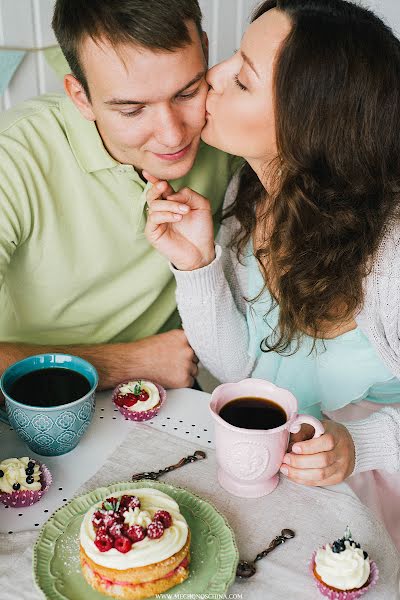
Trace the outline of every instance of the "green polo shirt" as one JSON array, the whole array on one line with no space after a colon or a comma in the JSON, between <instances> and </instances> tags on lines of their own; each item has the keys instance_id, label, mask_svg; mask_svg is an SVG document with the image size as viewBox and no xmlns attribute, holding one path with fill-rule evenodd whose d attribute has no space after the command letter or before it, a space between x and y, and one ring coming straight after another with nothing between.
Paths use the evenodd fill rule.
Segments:
<instances>
[{"instance_id":1,"label":"green polo shirt","mask_svg":"<svg viewBox=\"0 0 400 600\"><path fill-rule=\"evenodd\" d=\"M144 235L146 192L147 188L133 167L116 162L106 150L94 123L84 120L70 100L63 96L42 96L0 115L0 341L48 344L90 344L133 341L177 325L173 317L176 308L174 279L165 260L148 243ZM221 152L202 143L193 170L185 178L171 183L175 189L187 185L210 199L214 215L219 212L227 185L232 174L234 161Z\"/></svg>"}]
</instances>

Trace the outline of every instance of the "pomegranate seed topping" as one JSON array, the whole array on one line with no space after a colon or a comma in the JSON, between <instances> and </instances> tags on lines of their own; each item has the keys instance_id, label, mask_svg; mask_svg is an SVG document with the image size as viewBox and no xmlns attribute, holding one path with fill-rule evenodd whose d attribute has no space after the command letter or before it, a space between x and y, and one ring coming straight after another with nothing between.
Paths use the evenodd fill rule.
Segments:
<instances>
[{"instance_id":1,"label":"pomegranate seed topping","mask_svg":"<svg viewBox=\"0 0 400 600\"><path fill-rule=\"evenodd\" d=\"M100 536L96 536L96 537L94 542L96 546L100 551L101 552L105 552L109 550L113 547L113 541L111 537L111 536L106 535L102 535Z\"/></svg>"},{"instance_id":2,"label":"pomegranate seed topping","mask_svg":"<svg viewBox=\"0 0 400 600\"><path fill-rule=\"evenodd\" d=\"M164 527L164 529L165 529L169 528L172 524L172 519L171 514L167 511L163 510L159 510L154 514L153 521L160 521Z\"/></svg>"},{"instance_id":3,"label":"pomegranate seed topping","mask_svg":"<svg viewBox=\"0 0 400 600\"><path fill-rule=\"evenodd\" d=\"M163 535L164 531L164 527L161 521L152 521L148 527L147 530L147 536L151 539L157 539L161 537Z\"/></svg>"},{"instance_id":4,"label":"pomegranate seed topping","mask_svg":"<svg viewBox=\"0 0 400 600\"><path fill-rule=\"evenodd\" d=\"M118 537L114 540L114 548L120 552L123 553L127 553L132 548L132 544L131 540L125 537L122 536Z\"/></svg>"},{"instance_id":5,"label":"pomegranate seed topping","mask_svg":"<svg viewBox=\"0 0 400 600\"><path fill-rule=\"evenodd\" d=\"M126 529L126 534L130 539L133 543L141 541L146 537L146 532L145 530L142 526L138 525L134 525Z\"/></svg>"}]
</instances>

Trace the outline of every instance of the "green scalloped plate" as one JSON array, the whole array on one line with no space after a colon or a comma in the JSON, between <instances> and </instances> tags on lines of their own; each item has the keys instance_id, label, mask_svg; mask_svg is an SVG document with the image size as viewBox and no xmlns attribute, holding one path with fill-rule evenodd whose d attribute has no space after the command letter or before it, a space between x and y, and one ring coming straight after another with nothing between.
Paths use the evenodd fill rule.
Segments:
<instances>
[{"instance_id":1,"label":"green scalloped plate","mask_svg":"<svg viewBox=\"0 0 400 600\"><path fill-rule=\"evenodd\" d=\"M239 556L233 532L223 516L208 502L181 488L147 480L143 480L135 483L125 482L100 488L74 499L54 513L43 527L34 548L34 557L33 566L36 583L49 600L102 600L107 597L91 588L85 580L81 572L79 556L79 531L84 514L95 503L118 491L147 487L152 487L166 493L176 500L184 517L187 521L192 533L190 576L186 581L158 597L163 598L172 593L187 594L225 594L234 580Z\"/></svg>"}]
</instances>

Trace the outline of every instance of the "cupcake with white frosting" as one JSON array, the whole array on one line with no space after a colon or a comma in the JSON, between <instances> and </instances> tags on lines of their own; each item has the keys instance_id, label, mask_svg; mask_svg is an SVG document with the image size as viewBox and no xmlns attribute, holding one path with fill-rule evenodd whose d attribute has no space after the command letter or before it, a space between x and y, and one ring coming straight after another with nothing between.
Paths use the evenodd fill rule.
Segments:
<instances>
[{"instance_id":1,"label":"cupcake with white frosting","mask_svg":"<svg viewBox=\"0 0 400 600\"><path fill-rule=\"evenodd\" d=\"M164 388L158 384L153 382L142 380L130 380L122 383L117 386L114 391L112 397L113 402L124 417L131 420L138 421L150 420L155 417L166 398L166 392Z\"/></svg>"},{"instance_id":2,"label":"cupcake with white frosting","mask_svg":"<svg viewBox=\"0 0 400 600\"><path fill-rule=\"evenodd\" d=\"M51 473L46 466L31 458L27 457L10 458L0 461L0 501L7 506L14 507L24 507L29 506L40 500L43 495L48 489L52 481Z\"/></svg>"},{"instance_id":3,"label":"cupcake with white frosting","mask_svg":"<svg viewBox=\"0 0 400 600\"><path fill-rule=\"evenodd\" d=\"M312 572L320 592L331 600L353 600L363 595L378 579L378 570L375 563L371 561L366 551L361 548L360 544L353 540L348 526L343 537L317 550L312 557L311 566Z\"/></svg>"}]
</instances>

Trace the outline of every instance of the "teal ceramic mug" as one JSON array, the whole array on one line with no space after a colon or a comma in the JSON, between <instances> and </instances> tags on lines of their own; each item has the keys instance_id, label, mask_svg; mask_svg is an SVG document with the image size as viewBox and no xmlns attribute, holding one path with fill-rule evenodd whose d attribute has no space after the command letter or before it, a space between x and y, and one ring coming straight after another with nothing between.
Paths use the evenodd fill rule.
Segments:
<instances>
[{"instance_id":1,"label":"teal ceramic mug","mask_svg":"<svg viewBox=\"0 0 400 600\"><path fill-rule=\"evenodd\" d=\"M66 354L43 354L29 357L13 364L3 373L0 382L0 387L5 399L6 412L0 408L0 420L10 425L24 441L31 450L40 455L49 456L56 456L64 454L75 448L91 422L95 407L95 393L98 383L98 375L96 369L87 361L79 357ZM81 387L71 387L71 380L81 382ZM32 383L32 395L28 393L30 382ZM45 399L42 403L41 390ZM57 385L53 387L55 378ZM39 386L37 378L41 380Z\"/></svg>"}]
</instances>

